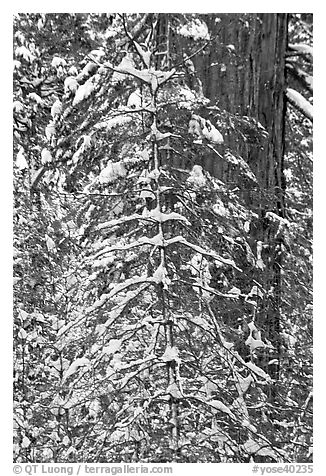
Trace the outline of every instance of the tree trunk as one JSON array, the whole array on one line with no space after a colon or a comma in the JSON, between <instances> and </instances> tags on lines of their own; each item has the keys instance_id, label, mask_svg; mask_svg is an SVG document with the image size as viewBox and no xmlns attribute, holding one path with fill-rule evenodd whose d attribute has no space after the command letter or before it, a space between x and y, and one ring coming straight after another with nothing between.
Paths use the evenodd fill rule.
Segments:
<instances>
[{"instance_id":1,"label":"tree trunk","mask_svg":"<svg viewBox=\"0 0 326 476\"><path fill-rule=\"evenodd\" d=\"M264 330L266 337L273 342L277 355L279 350L278 337L280 326L281 300L281 238L275 238L275 232L265 218L266 212L271 211L282 217L285 217L284 199L285 183L283 173L285 121L285 55L287 44L287 32L288 14L220 14L221 22L216 22L214 17L208 15L206 19L213 36L217 35L217 40L206 54L195 59L195 65L203 82L204 94L222 110L226 111L233 117L249 116L259 121L269 134L266 140L260 140L246 135L246 141L240 139L236 133L225 137L226 146L235 151L248 163L258 179L258 186L252 189L242 188L243 197L252 210L258 213L259 218L256 228L251 230L253 242L263 241L263 258L267 268L261 273L260 280L267 291L273 288L273 300L266 299L257 318L258 322ZM209 172L227 182L230 178L229 164L223 161L217 161L216 157L208 156L205 167ZM278 374L278 364L268 372L275 378Z\"/></svg>"}]
</instances>

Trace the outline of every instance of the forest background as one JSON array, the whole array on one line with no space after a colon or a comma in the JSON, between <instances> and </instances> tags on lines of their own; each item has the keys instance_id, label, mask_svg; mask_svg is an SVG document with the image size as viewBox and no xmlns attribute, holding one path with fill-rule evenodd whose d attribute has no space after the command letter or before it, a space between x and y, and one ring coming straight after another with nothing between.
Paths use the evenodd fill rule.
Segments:
<instances>
[{"instance_id":1,"label":"forest background","mask_svg":"<svg viewBox=\"0 0 326 476\"><path fill-rule=\"evenodd\" d=\"M320 203L319 199L315 204L316 210L317 208L317 214L318 212L318 208ZM318 83L318 80L317 81ZM318 95L318 92L317 93ZM316 93L315 94L316 96ZM317 185L318 187L318 184ZM318 241L318 238L317 239Z\"/></svg>"}]
</instances>

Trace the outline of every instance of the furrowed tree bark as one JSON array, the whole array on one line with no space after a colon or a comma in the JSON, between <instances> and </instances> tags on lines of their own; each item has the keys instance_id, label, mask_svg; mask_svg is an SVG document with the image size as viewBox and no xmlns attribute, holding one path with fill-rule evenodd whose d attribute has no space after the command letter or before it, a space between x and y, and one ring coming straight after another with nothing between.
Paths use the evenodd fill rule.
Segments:
<instances>
[{"instance_id":1,"label":"furrowed tree bark","mask_svg":"<svg viewBox=\"0 0 326 476\"><path fill-rule=\"evenodd\" d=\"M159 15L156 27L156 36L155 40L158 48L167 45L158 61L157 70L163 64L171 70L170 57L170 32L169 15ZM170 434L170 448L177 457L179 451L179 406L177 398L171 392L169 396L169 410L171 427ZM166 349L172 349L174 345L174 324L172 315L168 305L168 296L162 284L159 294L162 305L162 316L164 324L165 340ZM174 360L166 362L168 388L176 390L178 387ZM153 161L154 169L159 170L162 164L162 158L156 138L153 141ZM156 99L157 91L151 90L152 100L151 105L153 110L152 121L152 125L156 131L158 124L158 112ZM160 176L156 180L156 201L158 209L163 212L164 197L161 195ZM160 266L166 269L166 252L163 246L160 250ZM169 231L169 225L165 224L166 228L163 228L163 223L158 223L158 232L163 238ZM167 156L168 161L172 158L168 149ZM171 144L169 138L167 144Z\"/></svg>"},{"instance_id":2,"label":"furrowed tree bark","mask_svg":"<svg viewBox=\"0 0 326 476\"><path fill-rule=\"evenodd\" d=\"M258 120L269 134L265 141L249 140L245 142L230 134L225 139L226 146L238 152L248 163L258 179L258 186L252 190L242 189L243 197L252 210L258 213L259 219L256 227L251 232L254 241L260 241L264 244L263 257L266 267L261 277L264 288L273 290L273 299L266 299L257 315L257 321L275 347L275 358L278 359L281 310L281 300L282 238L275 238L275 232L265 218L266 212L271 211L281 217L285 217L286 213L284 201L285 181L283 173L284 163L284 144L286 101L286 72L285 65L287 42L288 14L261 13L263 14L220 14L221 21L217 23L213 18L205 17L213 36L218 35L218 43L212 44L208 54L193 59L203 83L205 95L222 110L236 116L248 116ZM228 163L218 159L207 156L205 167L209 172L227 182L230 176ZM278 362L268 371L273 378L278 378L279 368Z\"/></svg>"}]
</instances>

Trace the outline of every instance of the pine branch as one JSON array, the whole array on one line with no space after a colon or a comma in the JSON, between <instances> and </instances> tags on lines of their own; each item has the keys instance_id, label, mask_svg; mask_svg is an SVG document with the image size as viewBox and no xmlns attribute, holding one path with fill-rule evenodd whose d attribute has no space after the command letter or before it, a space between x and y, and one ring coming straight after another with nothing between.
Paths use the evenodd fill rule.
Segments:
<instances>
[{"instance_id":1,"label":"pine branch","mask_svg":"<svg viewBox=\"0 0 326 476\"><path fill-rule=\"evenodd\" d=\"M312 121L313 121L313 106L297 91L293 89L289 88L287 88L286 92L286 96L290 104L303 114L306 117Z\"/></svg>"}]
</instances>

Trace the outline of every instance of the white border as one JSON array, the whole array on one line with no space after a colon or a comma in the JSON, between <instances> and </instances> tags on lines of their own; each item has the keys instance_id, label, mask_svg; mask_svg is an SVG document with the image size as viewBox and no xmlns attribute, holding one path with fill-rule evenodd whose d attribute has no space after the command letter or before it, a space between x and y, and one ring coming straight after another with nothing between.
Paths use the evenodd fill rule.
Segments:
<instances>
[{"instance_id":1,"label":"white border","mask_svg":"<svg viewBox=\"0 0 326 476\"><path fill-rule=\"evenodd\" d=\"M255 1L239 2L232 1L224 2L185 2L165 1L161 3L139 2L133 4L129 1L120 0L116 3L92 1L88 4L75 1L61 1L51 2L31 1L25 2L16 0L2 10L0 31L1 59L1 129L0 182L1 266L1 291L0 374L1 390L0 395L1 411L0 470L3 475L12 474L12 331L12 141L12 65L12 15L16 12L105 12L111 5L113 11L128 12L136 11L141 12L186 12L207 13L217 11L221 13L262 12L282 12L314 12L314 84L315 88L314 157L314 308L314 391L315 395L314 428L315 441L314 448L314 475L324 475L326 470L322 466L324 458L325 427L326 373L324 367L326 330L325 325L326 318L325 311L326 276L325 255L326 238L325 233L326 212L325 127L325 85L326 81L325 60L325 51L326 11L321 2L284 1L262 2ZM197 465L174 465L174 475L203 471L208 475L213 474L234 475L251 474L252 465L225 464Z\"/></svg>"}]
</instances>

